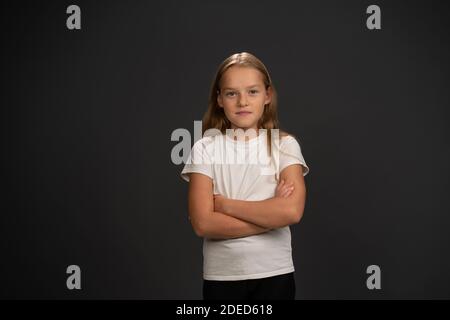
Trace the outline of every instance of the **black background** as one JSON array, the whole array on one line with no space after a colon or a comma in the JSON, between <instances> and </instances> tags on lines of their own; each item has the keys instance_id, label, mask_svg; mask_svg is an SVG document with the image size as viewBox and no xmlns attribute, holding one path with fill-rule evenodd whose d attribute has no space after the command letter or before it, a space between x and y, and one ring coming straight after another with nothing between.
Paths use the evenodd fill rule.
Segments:
<instances>
[{"instance_id":1,"label":"black background","mask_svg":"<svg viewBox=\"0 0 450 320\"><path fill-rule=\"evenodd\" d=\"M218 64L233 53L247 51L259 57L268 68L279 95L279 117L283 128L299 137L303 154L311 170L306 177L307 203L301 223L291 227L298 299L450 299L449 134L449 8L445 1L202 1L26 1L1 3L2 47L2 127L1 272L1 299L200 299L202 275L201 239L196 237L187 219L187 184L179 176L182 166L171 162L171 132L180 127L193 132L194 120L201 120L206 108L209 88ZM70 290L66 286L66 266L79 265L82 271L82 290ZM366 8L373 3L381 7L381 30L366 29ZM366 289L366 268L373 263L381 267L381 290ZM81 30L66 29L66 7L76 3L81 9Z\"/></svg>"}]
</instances>

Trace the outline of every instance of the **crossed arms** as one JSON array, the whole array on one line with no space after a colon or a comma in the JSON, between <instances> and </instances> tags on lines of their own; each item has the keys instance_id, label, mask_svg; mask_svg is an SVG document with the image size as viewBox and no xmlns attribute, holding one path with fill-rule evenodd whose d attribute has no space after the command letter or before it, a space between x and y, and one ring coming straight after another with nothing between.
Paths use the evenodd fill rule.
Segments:
<instances>
[{"instance_id":1,"label":"crossed arms","mask_svg":"<svg viewBox=\"0 0 450 320\"><path fill-rule=\"evenodd\" d=\"M306 191L301 164L287 166L280 174L280 181L286 181L285 185L279 184L275 196L269 199L260 201L249 201L229 199L219 195L213 195L213 183L211 178L199 173L191 173L189 186L188 203L189 216L193 229L198 236L214 239L226 239L242 237L263 233L273 229L291 225L299 222L303 214L306 195ZM287 183L292 183L293 189L287 189Z\"/></svg>"}]
</instances>

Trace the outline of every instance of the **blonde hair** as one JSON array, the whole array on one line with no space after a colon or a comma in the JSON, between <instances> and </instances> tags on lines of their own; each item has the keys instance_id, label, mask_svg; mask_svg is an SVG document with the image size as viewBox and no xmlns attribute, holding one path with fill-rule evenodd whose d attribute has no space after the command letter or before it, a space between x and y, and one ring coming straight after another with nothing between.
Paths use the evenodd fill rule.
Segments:
<instances>
[{"instance_id":1,"label":"blonde hair","mask_svg":"<svg viewBox=\"0 0 450 320\"><path fill-rule=\"evenodd\" d=\"M256 69L261 73L266 91L270 87L272 91L272 95L271 102L264 105L264 110L262 115L258 122L258 129L267 129L267 137L269 152L272 156L272 134L271 129L279 129L279 138L289 135L293 136L280 129L277 112L278 105L277 102L277 94L275 88L268 71L264 64L255 56L247 52L240 52L232 55L223 61L219 66L212 83L209 96L208 104L208 108L202 119L202 135L206 130L214 128L220 130L224 135L227 129L231 129L231 124L224 112L223 108L219 107L217 100L221 90L220 86L223 74L232 66L248 67Z\"/></svg>"}]
</instances>

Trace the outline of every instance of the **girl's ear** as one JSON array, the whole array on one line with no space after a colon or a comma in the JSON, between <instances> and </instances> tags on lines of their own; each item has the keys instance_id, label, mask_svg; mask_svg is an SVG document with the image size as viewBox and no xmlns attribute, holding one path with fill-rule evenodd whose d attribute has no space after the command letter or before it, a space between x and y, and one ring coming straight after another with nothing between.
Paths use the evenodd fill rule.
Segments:
<instances>
[{"instance_id":1,"label":"girl's ear","mask_svg":"<svg viewBox=\"0 0 450 320\"><path fill-rule=\"evenodd\" d=\"M222 103L222 98L219 92L218 91L217 100L218 106L221 108L223 108Z\"/></svg>"},{"instance_id":2,"label":"girl's ear","mask_svg":"<svg viewBox=\"0 0 450 320\"><path fill-rule=\"evenodd\" d=\"M271 102L272 96L272 89L270 85L266 90L266 97L265 104L269 104Z\"/></svg>"}]
</instances>

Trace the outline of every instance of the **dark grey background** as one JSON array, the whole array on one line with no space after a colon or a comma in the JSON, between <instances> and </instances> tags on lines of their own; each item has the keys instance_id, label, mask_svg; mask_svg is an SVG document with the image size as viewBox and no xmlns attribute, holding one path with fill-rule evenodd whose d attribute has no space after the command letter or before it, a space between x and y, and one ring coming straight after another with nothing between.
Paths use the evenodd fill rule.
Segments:
<instances>
[{"instance_id":1,"label":"dark grey background","mask_svg":"<svg viewBox=\"0 0 450 320\"><path fill-rule=\"evenodd\" d=\"M450 298L449 137L449 10L444 1L166 1L20 1L20 7L2 2L2 127L1 287L1 298L76 299L201 299L202 263L201 240L195 236L187 219L187 184L179 176L182 166L171 163L172 131L181 127L193 132L193 120L200 120L206 108L209 87L218 64L234 52L248 51L259 57L268 67L279 94L279 115L282 127L300 137L303 154L311 170L306 179L308 193L304 219L292 228L298 299ZM366 8L373 3L382 7L382 30L371 31L366 28ZM81 6L82 30L70 32L66 27L66 9L71 3ZM73 263L82 268L82 291L66 289L66 268ZM371 291L366 288L366 268L373 263L381 267L381 290Z\"/></svg>"}]
</instances>

